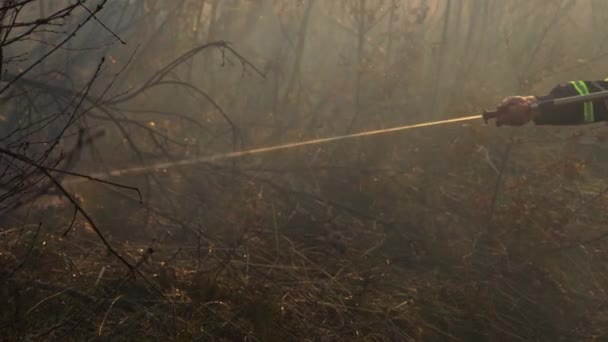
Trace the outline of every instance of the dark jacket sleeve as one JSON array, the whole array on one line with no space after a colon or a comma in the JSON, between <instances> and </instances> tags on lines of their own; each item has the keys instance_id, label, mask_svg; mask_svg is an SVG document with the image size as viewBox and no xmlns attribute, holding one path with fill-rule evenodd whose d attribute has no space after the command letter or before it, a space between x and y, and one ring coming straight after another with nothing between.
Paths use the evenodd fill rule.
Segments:
<instances>
[{"instance_id":1,"label":"dark jacket sleeve","mask_svg":"<svg viewBox=\"0 0 608 342\"><path fill-rule=\"evenodd\" d=\"M540 125L577 125L585 123L584 108L584 103L579 103L567 105L559 106L540 113L534 120L535 124ZM580 95L572 83L558 84L547 96L536 96L541 100L552 99ZM608 109L606 100L601 99L593 101L594 117L594 122L604 121L608 121ZM608 90L608 81L584 81L590 93L606 90Z\"/></svg>"}]
</instances>

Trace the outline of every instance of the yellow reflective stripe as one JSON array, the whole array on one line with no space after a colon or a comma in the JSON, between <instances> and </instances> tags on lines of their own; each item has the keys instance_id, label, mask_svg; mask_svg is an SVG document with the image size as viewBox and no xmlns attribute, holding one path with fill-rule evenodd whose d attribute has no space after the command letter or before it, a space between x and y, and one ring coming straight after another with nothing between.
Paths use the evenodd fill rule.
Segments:
<instances>
[{"instance_id":1,"label":"yellow reflective stripe","mask_svg":"<svg viewBox=\"0 0 608 342\"><path fill-rule=\"evenodd\" d=\"M588 101L584 103L584 121L587 123L592 123L595 121L594 116L594 110L593 103L592 101ZM588 88L584 82L582 81L573 81L571 83L580 95L585 95L589 94L589 92Z\"/></svg>"},{"instance_id":2,"label":"yellow reflective stripe","mask_svg":"<svg viewBox=\"0 0 608 342\"><path fill-rule=\"evenodd\" d=\"M573 82L569 82L572 84L579 94L579 95L583 95L583 93L581 89L579 87L578 82L574 81L571 81Z\"/></svg>"},{"instance_id":3,"label":"yellow reflective stripe","mask_svg":"<svg viewBox=\"0 0 608 342\"><path fill-rule=\"evenodd\" d=\"M592 123L595 121L594 118L594 108L593 103L592 101L588 101L584 103L585 107L585 122ZM590 93L588 88L584 81L580 81L580 83L585 93L585 95Z\"/></svg>"}]
</instances>

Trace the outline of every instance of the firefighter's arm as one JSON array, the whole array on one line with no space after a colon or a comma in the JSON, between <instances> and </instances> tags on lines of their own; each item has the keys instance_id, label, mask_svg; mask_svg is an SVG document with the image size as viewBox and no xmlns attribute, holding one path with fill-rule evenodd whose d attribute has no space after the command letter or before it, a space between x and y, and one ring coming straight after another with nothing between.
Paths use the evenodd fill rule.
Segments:
<instances>
[{"instance_id":1,"label":"firefighter's arm","mask_svg":"<svg viewBox=\"0 0 608 342\"><path fill-rule=\"evenodd\" d=\"M510 97L502 101L499 105L497 109L496 121L497 125L521 126L531 121L538 125L577 125L608 120L608 110L604 100L599 100L570 104L543 110L532 110L531 105L539 101L587 94L608 89L608 82L604 81L577 81L558 85L552 89L548 95L542 96L518 96Z\"/></svg>"}]
</instances>

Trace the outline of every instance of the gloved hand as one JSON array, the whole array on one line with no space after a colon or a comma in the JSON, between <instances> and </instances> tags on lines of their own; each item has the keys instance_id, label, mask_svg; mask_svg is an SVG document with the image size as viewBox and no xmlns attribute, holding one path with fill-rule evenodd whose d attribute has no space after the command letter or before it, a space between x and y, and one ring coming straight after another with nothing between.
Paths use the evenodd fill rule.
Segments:
<instances>
[{"instance_id":1,"label":"gloved hand","mask_svg":"<svg viewBox=\"0 0 608 342\"><path fill-rule=\"evenodd\" d=\"M538 113L531 108L531 105L538 102L538 99L534 96L514 96L503 99L497 107L496 120L496 125L499 126L505 125L514 126L522 126L534 119L537 114Z\"/></svg>"}]
</instances>

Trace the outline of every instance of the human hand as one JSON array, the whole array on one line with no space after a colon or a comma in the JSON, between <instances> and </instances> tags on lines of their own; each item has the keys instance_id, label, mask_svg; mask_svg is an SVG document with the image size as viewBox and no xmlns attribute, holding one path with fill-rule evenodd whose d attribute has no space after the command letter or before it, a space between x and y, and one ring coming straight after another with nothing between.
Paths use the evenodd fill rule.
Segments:
<instances>
[{"instance_id":1,"label":"human hand","mask_svg":"<svg viewBox=\"0 0 608 342\"><path fill-rule=\"evenodd\" d=\"M505 125L512 126L520 126L524 125L532 120L536 114L531 105L538 102L537 98L533 96L513 96L504 99L497 107L496 118L496 125L501 126Z\"/></svg>"}]
</instances>

